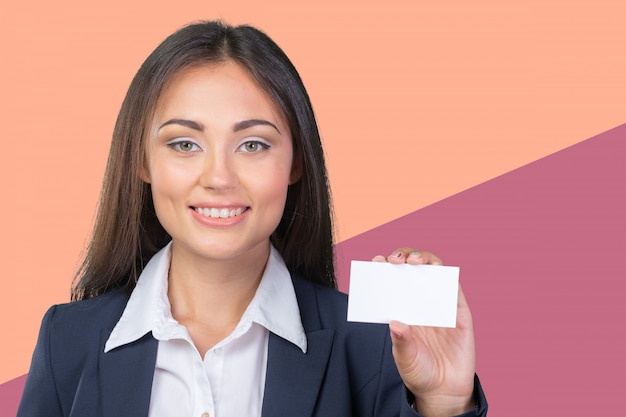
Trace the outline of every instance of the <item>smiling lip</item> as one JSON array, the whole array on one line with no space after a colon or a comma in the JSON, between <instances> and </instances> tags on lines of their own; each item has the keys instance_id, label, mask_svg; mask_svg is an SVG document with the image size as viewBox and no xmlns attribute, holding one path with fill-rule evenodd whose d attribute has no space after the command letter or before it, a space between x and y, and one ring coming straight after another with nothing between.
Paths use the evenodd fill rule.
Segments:
<instances>
[{"instance_id":1,"label":"smiling lip","mask_svg":"<svg viewBox=\"0 0 626 417\"><path fill-rule=\"evenodd\" d=\"M226 228L234 226L244 221L251 207L243 206L233 206L223 207L205 206L201 207L191 206L189 208L193 217L200 223L206 226L214 228Z\"/></svg>"},{"instance_id":2,"label":"smiling lip","mask_svg":"<svg viewBox=\"0 0 626 417\"><path fill-rule=\"evenodd\" d=\"M214 207L191 207L195 212L205 217L217 219L219 218L224 219L231 218L239 216L249 208L245 207L231 208L224 207L220 208Z\"/></svg>"}]
</instances>

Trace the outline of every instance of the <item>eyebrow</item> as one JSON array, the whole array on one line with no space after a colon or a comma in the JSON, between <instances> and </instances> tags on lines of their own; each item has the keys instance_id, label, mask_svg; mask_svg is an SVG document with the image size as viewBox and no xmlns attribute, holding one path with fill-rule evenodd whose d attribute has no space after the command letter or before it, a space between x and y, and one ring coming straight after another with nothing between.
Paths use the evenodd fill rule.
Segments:
<instances>
[{"instance_id":1,"label":"eyebrow","mask_svg":"<svg viewBox=\"0 0 626 417\"><path fill-rule=\"evenodd\" d=\"M160 126L158 130L162 129L164 127L169 125L176 124L184 126L198 131L203 132L205 127L203 124L191 120L181 119L172 119L167 121Z\"/></svg>"},{"instance_id":2,"label":"eyebrow","mask_svg":"<svg viewBox=\"0 0 626 417\"><path fill-rule=\"evenodd\" d=\"M247 129L254 126L261 125L270 126L274 128L279 134L282 134L276 125L268 121L260 119L250 119L235 123L232 131L236 132ZM184 126L198 131L203 132L205 127L203 124L191 120L183 119L171 119L159 126L158 131L164 127L169 125L176 124Z\"/></svg>"},{"instance_id":3,"label":"eyebrow","mask_svg":"<svg viewBox=\"0 0 626 417\"><path fill-rule=\"evenodd\" d=\"M264 125L273 127L280 135L281 133L277 126L270 122L265 120L259 119L249 119L251 120L246 120L238 122L234 125L233 131L236 132L255 126L260 125Z\"/></svg>"}]
</instances>

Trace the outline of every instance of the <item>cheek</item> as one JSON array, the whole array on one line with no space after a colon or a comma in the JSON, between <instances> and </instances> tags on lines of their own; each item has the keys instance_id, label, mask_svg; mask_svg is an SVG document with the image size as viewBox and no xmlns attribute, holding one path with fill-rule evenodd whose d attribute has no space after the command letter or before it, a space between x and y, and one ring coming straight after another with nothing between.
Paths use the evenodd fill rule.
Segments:
<instances>
[{"instance_id":1,"label":"cheek","mask_svg":"<svg viewBox=\"0 0 626 417\"><path fill-rule=\"evenodd\" d=\"M275 218L276 225L277 227L284 212L288 189L290 170L283 170L280 177L276 177L267 183L268 195L273 201L272 208L273 214Z\"/></svg>"},{"instance_id":2,"label":"cheek","mask_svg":"<svg viewBox=\"0 0 626 417\"><path fill-rule=\"evenodd\" d=\"M162 164L154 163L150 165L150 180L155 207L161 200L174 199L182 197L188 192L189 188L193 183L193 173L187 168L180 166L169 164Z\"/></svg>"},{"instance_id":3,"label":"cheek","mask_svg":"<svg viewBox=\"0 0 626 417\"><path fill-rule=\"evenodd\" d=\"M246 187L250 193L254 193L258 199L262 199L265 206L274 211L282 211L284 207L288 188L291 168L290 165L282 163L276 163L272 164L268 164L259 170L244 171L245 179Z\"/></svg>"}]
</instances>

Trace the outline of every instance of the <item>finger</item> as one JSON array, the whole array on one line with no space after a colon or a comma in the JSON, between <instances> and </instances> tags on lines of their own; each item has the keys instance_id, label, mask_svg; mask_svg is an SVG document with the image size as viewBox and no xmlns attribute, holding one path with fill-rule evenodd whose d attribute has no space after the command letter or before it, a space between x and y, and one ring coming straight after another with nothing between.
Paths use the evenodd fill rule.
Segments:
<instances>
[{"instance_id":1,"label":"finger","mask_svg":"<svg viewBox=\"0 0 626 417\"><path fill-rule=\"evenodd\" d=\"M468 304L463 291L460 283L459 282L458 289L458 307L468 307Z\"/></svg>"},{"instance_id":2,"label":"finger","mask_svg":"<svg viewBox=\"0 0 626 417\"><path fill-rule=\"evenodd\" d=\"M411 252L408 254L406 262L409 264L416 265L424 264L426 260L422 255L423 254L419 251L415 250Z\"/></svg>"},{"instance_id":3,"label":"finger","mask_svg":"<svg viewBox=\"0 0 626 417\"><path fill-rule=\"evenodd\" d=\"M471 312L467 301L463 291L459 282L458 292L457 311L457 328L466 329L473 329L473 322Z\"/></svg>"},{"instance_id":4,"label":"finger","mask_svg":"<svg viewBox=\"0 0 626 417\"><path fill-rule=\"evenodd\" d=\"M441 265L443 264L442 260L431 252L423 251L412 251L408 256L406 262L410 264L417 265L423 264L432 265Z\"/></svg>"},{"instance_id":5,"label":"finger","mask_svg":"<svg viewBox=\"0 0 626 417\"><path fill-rule=\"evenodd\" d=\"M469 305L463 291L461 287L461 286L460 282L458 288L458 293L457 308L460 309L460 308L469 309Z\"/></svg>"},{"instance_id":6,"label":"finger","mask_svg":"<svg viewBox=\"0 0 626 417\"><path fill-rule=\"evenodd\" d=\"M407 263L415 265L425 264L432 265L443 265L442 259L431 252L425 251L420 251L416 249L407 247L403 247L395 250L393 253L386 257L379 255L373 258L373 261L381 262L386 261L390 263L397 264Z\"/></svg>"},{"instance_id":7,"label":"finger","mask_svg":"<svg viewBox=\"0 0 626 417\"><path fill-rule=\"evenodd\" d=\"M391 254L385 259L390 263L397 264L401 264L406 262L406 260L410 253L414 251L414 249L406 247L402 247L404 248L398 248Z\"/></svg>"}]
</instances>

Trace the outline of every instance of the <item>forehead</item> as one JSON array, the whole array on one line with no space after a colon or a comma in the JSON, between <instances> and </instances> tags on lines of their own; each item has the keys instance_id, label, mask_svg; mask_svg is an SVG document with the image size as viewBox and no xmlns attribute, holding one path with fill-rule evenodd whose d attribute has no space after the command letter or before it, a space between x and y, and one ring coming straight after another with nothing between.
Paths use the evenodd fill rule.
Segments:
<instances>
[{"instance_id":1,"label":"forehead","mask_svg":"<svg viewBox=\"0 0 626 417\"><path fill-rule=\"evenodd\" d=\"M155 120L170 117L200 117L209 114L219 118L227 116L232 117L250 118L267 117L287 127L286 118L282 110L254 78L246 68L232 61L200 64L180 70L170 78L160 93L155 110Z\"/></svg>"}]
</instances>

